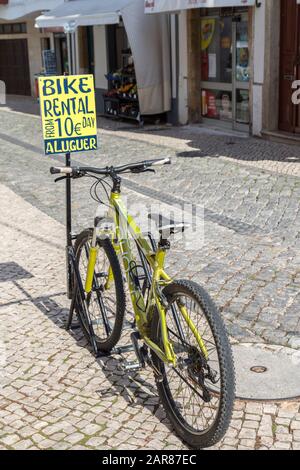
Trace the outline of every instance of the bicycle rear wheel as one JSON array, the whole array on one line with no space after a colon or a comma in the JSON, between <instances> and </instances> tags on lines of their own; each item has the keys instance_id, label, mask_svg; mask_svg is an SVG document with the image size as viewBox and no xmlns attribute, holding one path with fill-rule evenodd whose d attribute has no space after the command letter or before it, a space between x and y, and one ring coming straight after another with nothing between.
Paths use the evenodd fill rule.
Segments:
<instances>
[{"instance_id":1,"label":"bicycle rear wheel","mask_svg":"<svg viewBox=\"0 0 300 470\"><path fill-rule=\"evenodd\" d=\"M168 417L178 435L190 446L194 448L204 448L213 446L224 436L228 428L232 413L235 389L234 369L232 355L225 326L216 307L206 292L198 285L189 281L176 281L165 288L163 292L168 301L167 320L169 338L177 358L177 367L167 366L152 350L152 358L154 366L159 370L161 377L157 381L159 395ZM208 355L206 359L197 339L181 312L182 305L194 324L205 345ZM159 316L156 309L153 317L151 334L153 342L162 345Z\"/></svg>"},{"instance_id":2,"label":"bicycle rear wheel","mask_svg":"<svg viewBox=\"0 0 300 470\"><path fill-rule=\"evenodd\" d=\"M91 322L91 326L98 350L104 352L110 352L118 342L121 336L125 312L126 300L123 279L121 269L118 258L112 245L109 239L97 240L99 248L95 270L92 291L86 295L86 304ZM86 230L78 236L74 247L77 261L83 285L85 284L92 236L92 230ZM81 310L81 302L78 301L75 308L84 333L89 340L90 338L90 333L87 321Z\"/></svg>"}]
</instances>

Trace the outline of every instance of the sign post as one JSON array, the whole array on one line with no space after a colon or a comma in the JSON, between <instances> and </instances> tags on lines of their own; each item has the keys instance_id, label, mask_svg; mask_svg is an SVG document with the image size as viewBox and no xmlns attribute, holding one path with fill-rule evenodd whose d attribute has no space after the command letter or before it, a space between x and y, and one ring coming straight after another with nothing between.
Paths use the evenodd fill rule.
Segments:
<instances>
[{"instance_id":1,"label":"sign post","mask_svg":"<svg viewBox=\"0 0 300 470\"><path fill-rule=\"evenodd\" d=\"M70 76L61 76L39 77L39 91L43 131L44 143L44 151L46 155L51 155L65 153L65 167L71 167L71 154L75 152L80 152L93 150L97 150L97 127L95 98L94 79L93 75L72 75ZM67 282L68 298L72 299L72 280L73 276L72 271L72 266L70 253L73 247L71 200L71 175L66 175L66 224L67 246Z\"/></svg>"}]
</instances>

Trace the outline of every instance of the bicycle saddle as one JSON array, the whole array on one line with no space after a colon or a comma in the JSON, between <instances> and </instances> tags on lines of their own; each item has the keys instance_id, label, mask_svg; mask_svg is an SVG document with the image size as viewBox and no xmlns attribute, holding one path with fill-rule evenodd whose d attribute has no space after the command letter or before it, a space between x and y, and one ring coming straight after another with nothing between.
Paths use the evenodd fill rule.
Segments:
<instances>
[{"instance_id":1,"label":"bicycle saddle","mask_svg":"<svg viewBox=\"0 0 300 470\"><path fill-rule=\"evenodd\" d=\"M163 239L170 237L170 235L181 232L182 232L186 231L184 230L189 227L189 224L187 224L183 222L176 221L171 218L164 217L162 214L150 213L149 212L148 217L149 219L155 222L157 228L159 232Z\"/></svg>"}]
</instances>

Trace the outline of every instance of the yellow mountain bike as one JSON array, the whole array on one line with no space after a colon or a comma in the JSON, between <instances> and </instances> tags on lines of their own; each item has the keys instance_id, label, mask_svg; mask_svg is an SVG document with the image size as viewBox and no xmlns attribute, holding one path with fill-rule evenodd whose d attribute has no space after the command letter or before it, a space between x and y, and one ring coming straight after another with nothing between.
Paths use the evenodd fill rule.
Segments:
<instances>
[{"instance_id":1,"label":"yellow mountain bike","mask_svg":"<svg viewBox=\"0 0 300 470\"><path fill-rule=\"evenodd\" d=\"M51 168L51 174L62 173L66 179L86 177L95 177L94 196L103 204L96 187L102 186L108 196L108 203L94 220L94 228L85 230L76 238L75 243L68 243L68 256L70 269L72 305L70 310L69 327L75 310L84 332L96 352L111 353L121 337L125 313L126 299L123 272L125 274L135 319L132 325L131 339L138 360L136 364L129 363L124 365L124 371L149 366L153 369L159 395L167 415L178 435L193 448L211 447L223 437L229 425L232 413L235 386L234 369L231 350L224 323L215 305L205 290L194 282L187 280L173 280L165 271L165 259L170 247L170 234L185 230L185 224L166 219L160 214L149 214L150 218L156 223L160 238L157 244L150 233L145 236L129 214L121 198L121 175L128 172L137 173L152 171L154 166L172 163L168 159L147 161L116 167L97 168L87 167L69 167ZM132 250L132 241L136 249Z\"/></svg>"}]
</instances>

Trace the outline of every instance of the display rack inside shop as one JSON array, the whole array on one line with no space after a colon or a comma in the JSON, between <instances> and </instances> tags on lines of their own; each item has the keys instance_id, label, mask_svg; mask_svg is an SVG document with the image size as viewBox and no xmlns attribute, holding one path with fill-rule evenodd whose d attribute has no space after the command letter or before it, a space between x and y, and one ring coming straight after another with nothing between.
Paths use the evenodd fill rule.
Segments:
<instances>
[{"instance_id":1,"label":"display rack inside shop","mask_svg":"<svg viewBox=\"0 0 300 470\"><path fill-rule=\"evenodd\" d=\"M118 71L110 73L105 76L109 83L109 91L104 96L104 113L107 117L128 119L136 121L141 125L143 125L143 120L140 113L136 79L133 65L128 65Z\"/></svg>"}]
</instances>

